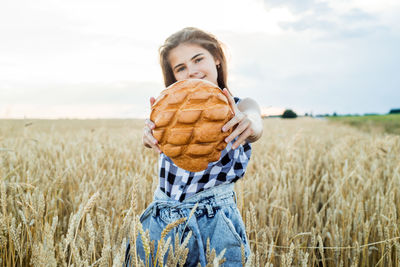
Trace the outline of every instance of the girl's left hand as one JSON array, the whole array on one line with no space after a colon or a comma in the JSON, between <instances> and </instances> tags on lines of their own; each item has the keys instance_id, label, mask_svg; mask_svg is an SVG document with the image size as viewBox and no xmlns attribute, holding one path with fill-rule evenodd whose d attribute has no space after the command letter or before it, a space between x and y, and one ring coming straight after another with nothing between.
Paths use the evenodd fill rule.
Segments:
<instances>
[{"instance_id":1,"label":"girl's left hand","mask_svg":"<svg viewBox=\"0 0 400 267\"><path fill-rule=\"evenodd\" d=\"M239 145L245 142L247 138L252 136L255 133L253 124L251 120L246 113L240 111L233 98L230 94L226 88L222 92L227 96L229 103L233 109L234 113L234 117L229 121L222 127L222 131L225 132L234 127L235 127L231 134L225 138L225 142L228 143L230 142L238 136L238 138L232 146L232 149L236 149Z\"/></svg>"}]
</instances>

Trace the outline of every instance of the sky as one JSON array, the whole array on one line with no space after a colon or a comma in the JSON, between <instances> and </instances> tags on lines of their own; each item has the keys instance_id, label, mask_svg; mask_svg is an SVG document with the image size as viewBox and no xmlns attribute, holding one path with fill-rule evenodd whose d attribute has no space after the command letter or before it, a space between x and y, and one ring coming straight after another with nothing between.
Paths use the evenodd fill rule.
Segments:
<instances>
[{"instance_id":1,"label":"sky","mask_svg":"<svg viewBox=\"0 0 400 267\"><path fill-rule=\"evenodd\" d=\"M1 0L0 5L0 118L147 118L150 112L149 97L158 95L164 89L161 71L158 61L158 49L169 35L187 26L197 27L215 35L227 48L229 89L238 97L250 97L258 102L264 113L276 113L288 108L300 114L344 114L387 113L391 109L400 107L400 0L301 0L204 0L200 1L156 0L141 1L107 0L86 1L82 0L43 0L35 1Z\"/></svg>"}]
</instances>

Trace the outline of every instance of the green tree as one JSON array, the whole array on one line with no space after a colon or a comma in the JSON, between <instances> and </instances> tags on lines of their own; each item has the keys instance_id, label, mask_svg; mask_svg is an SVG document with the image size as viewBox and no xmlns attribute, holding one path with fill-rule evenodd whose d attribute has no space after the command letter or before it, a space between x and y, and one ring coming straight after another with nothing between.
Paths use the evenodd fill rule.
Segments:
<instances>
[{"instance_id":1,"label":"green tree","mask_svg":"<svg viewBox=\"0 0 400 267\"><path fill-rule=\"evenodd\" d=\"M282 115L281 117L284 118L296 118L297 116L297 115L294 111L290 109L286 109Z\"/></svg>"}]
</instances>

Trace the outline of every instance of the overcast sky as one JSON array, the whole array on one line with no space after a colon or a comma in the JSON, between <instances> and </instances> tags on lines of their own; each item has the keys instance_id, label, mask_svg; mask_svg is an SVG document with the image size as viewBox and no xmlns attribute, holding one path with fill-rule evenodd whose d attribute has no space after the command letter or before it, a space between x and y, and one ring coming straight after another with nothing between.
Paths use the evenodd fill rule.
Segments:
<instances>
[{"instance_id":1,"label":"overcast sky","mask_svg":"<svg viewBox=\"0 0 400 267\"><path fill-rule=\"evenodd\" d=\"M158 62L158 48L169 35L184 27L194 26L215 34L228 48L229 84L235 96L255 98L263 108L276 109L291 108L301 114L306 112L315 114L332 113L344 114L353 113L386 113L392 108L400 108L400 0L329 0L325 1L303 0L256 0L148 1L99 0L93 1L72 0L64 1L51 0L29 1L1 0L0 5L0 118L75 118L118 117L122 118L145 117L149 114L149 97L158 95L163 88L161 72Z\"/></svg>"}]
</instances>

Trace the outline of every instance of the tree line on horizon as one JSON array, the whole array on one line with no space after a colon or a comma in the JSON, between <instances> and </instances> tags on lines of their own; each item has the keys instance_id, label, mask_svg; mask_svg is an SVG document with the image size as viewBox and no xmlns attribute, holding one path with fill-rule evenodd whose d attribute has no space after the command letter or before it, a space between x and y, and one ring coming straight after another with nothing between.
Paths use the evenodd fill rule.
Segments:
<instances>
[{"instance_id":1,"label":"tree line on horizon","mask_svg":"<svg viewBox=\"0 0 400 267\"><path fill-rule=\"evenodd\" d=\"M283 115L271 116L264 116L267 117L272 117L291 118L296 118L299 116L291 109L287 109L281 114ZM315 115L315 117L324 117L335 116L333 117L340 116L335 111L332 115L328 114L321 114ZM400 114L400 108L396 108L394 109L390 109L390 111L386 114ZM365 113L364 116L371 116L376 115L380 115L382 114L374 113ZM358 114L346 114L344 115L340 115L343 116L361 116ZM314 115L306 113L303 115L307 117L309 116L314 118Z\"/></svg>"}]
</instances>

